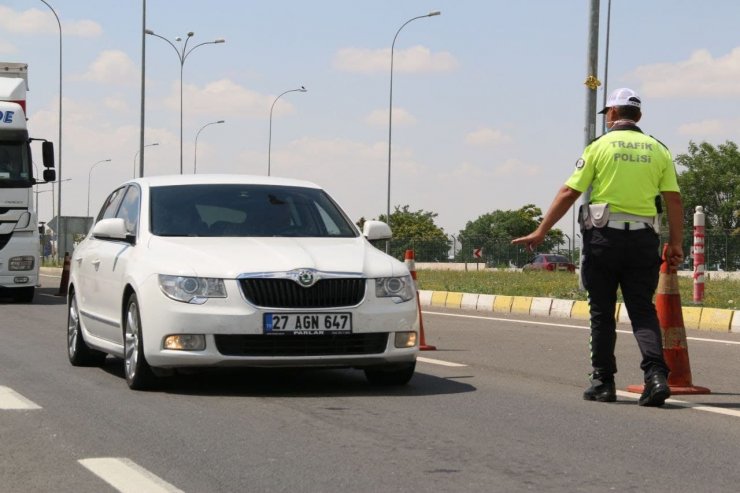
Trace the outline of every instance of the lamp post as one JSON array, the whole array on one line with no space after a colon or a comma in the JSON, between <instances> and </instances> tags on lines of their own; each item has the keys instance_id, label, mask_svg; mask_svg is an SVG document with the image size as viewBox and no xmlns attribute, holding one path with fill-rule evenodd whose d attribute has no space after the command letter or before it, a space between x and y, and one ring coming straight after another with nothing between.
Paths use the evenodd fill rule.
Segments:
<instances>
[{"instance_id":1,"label":"lamp post","mask_svg":"<svg viewBox=\"0 0 740 493\"><path fill-rule=\"evenodd\" d=\"M91 174L94 168L98 165L102 163L110 162L112 160L110 159L106 159L97 162L92 165L89 172L88 185L87 204L87 208L86 217L90 217L89 214L90 202Z\"/></svg>"},{"instance_id":2,"label":"lamp post","mask_svg":"<svg viewBox=\"0 0 740 493\"><path fill-rule=\"evenodd\" d=\"M303 85L299 88L289 90L282 93L276 97L271 106L270 112L269 125L268 148L268 171L267 175L270 176L271 170L271 140L272 122L273 110L276 102L284 95L291 92L308 92Z\"/></svg>"},{"instance_id":3,"label":"lamp post","mask_svg":"<svg viewBox=\"0 0 740 493\"><path fill-rule=\"evenodd\" d=\"M440 15L441 11L432 11L425 15L412 18L405 22L397 31L393 39L391 50L390 82L389 101L389 113L388 146L388 168L387 191L387 214L386 219L390 227L390 210L391 178L391 152L392 130L392 114L393 92L393 71L394 49L396 40L400 32L406 25L415 20ZM386 253L388 253L390 249L390 242L386 240Z\"/></svg>"},{"instance_id":4,"label":"lamp post","mask_svg":"<svg viewBox=\"0 0 740 493\"><path fill-rule=\"evenodd\" d=\"M196 174L197 164L197 150L198 138L202 130L211 125L217 124L221 124L225 123L225 120L221 120L212 122L206 124L201 127L196 134L195 140L194 151L194 169L193 174Z\"/></svg>"},{"instance_id":5,"label":"lamp post","mask_svg":"<svg viewBox=\"0 0 740 493\"><path fill-rule=\"evenodd\" d=\"M145 33L161 39L167 42L175 51L178 57L180 64L180 174L183 174L183 70L186 59L194 50L203 45L224 43L225 39L221 38L211 41L201 43L194 46L188 50L187 45L190 38L194 36L194 32L188 32L184 43L180 50L168 39L155 33L151 29L146 29ZM179 42L183 39L178 37L174 39Z\"/></svg>"},{"instance_id":6,"label":"lamp post","mask_svg":"<svg viewBox=\"0 0 740 493\"><path fill-rule=\"evenodd\" d=\"M61 185L62 179L62 112L63 105L62 88L62 29L60 20L56 12L50 4L45 0L39 0L49 8L55 17L58 25L59 35L59 84L58 133L58 167L57 179L58 193L57 197L58 203L58 209L60 218L58 228L61 234L62 223L61 218L61 207L62 189ZM63 252L59 251L58 254L61 260Z\"/></svg>"},{"instance_id":7,"label":"lamp post","mask_svg":"<svg viewBox=\"0 0 740 493\"><path fill-rule=\"evenodd\" d=\"M136 166L138 155L139 157L140 150L137 150L134 157L133 166L133 178L136 178ZM157 146L160 144L158 143L154 143L150 144L144 145L144 147Z\"/></svg>"}]
</instances>

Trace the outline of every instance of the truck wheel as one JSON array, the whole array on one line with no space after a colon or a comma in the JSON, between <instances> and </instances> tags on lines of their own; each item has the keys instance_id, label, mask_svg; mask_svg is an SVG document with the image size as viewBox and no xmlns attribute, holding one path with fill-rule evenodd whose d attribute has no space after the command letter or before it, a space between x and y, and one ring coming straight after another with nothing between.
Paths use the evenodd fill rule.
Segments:
<instances>
[{"instance_id":1,"label":"truck wheel","mask_svg":"<svg viewBox=\"0 0 740 493\"><path fill-rule=\"evenodd\" d=\"M13 298L17 303L32 303L35 293L35 287L31 286L30 287L16 288L12 288Z\"/></svg>"},{"instance_id":2,"label":"truck wheel","mask_svg":"<svg viewBox=\"0 0 740 493\"><path fill-rule=\"evenodd\" d=\"M402 365L395 365L383 367L368 368L364 370L367 379L372 385L393 386L398 386L407 384L413 376L415 369L415 362Z\"/></svg>"},{"instance_id":3,"label":"truck wheel","mask_svg":"<svg viewBox=\"0 0 740 493\"><path fill-rule=\"evenodd\" d=\"M74 292L69 300L68 309L68 330L67 334L68 350L68 356L70 363L74 366L98 366L102 365L106 357L105 353L89 348L85 342L81 329L77 304Z\"/></svg>"},{"instance_id":4,"label":"truck wheel","mask_svg":"<svg viewBox=\"0 0 740 493\"><path fill-rule=\"evenodd\" d=\"M143 335L140 315L137 297L135 294L131 294L127 301L126 308L126 318L124 324L124 361L126 382L131 390L144 390L151 389L154 385L156 381L156 377L146 360L143 348Z\"/></svg>"}]
</instances>

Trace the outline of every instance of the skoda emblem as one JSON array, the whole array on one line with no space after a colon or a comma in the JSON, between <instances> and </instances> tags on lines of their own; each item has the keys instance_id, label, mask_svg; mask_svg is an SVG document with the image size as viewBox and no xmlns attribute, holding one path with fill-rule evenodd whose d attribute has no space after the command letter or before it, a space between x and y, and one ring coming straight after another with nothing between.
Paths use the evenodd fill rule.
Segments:
<instances>
[{"instance_id":1,"label":"skoda emblem","mask_svg":"<svg viewBox=\"0 0 740 493\"><path fill-rule=\"evenodd\" d=\"M299 284L304 287L309 287L313 285L315 281L313 272L305 269L298 271L297 275L297 279Z\"/></svg>"}]
</instances>

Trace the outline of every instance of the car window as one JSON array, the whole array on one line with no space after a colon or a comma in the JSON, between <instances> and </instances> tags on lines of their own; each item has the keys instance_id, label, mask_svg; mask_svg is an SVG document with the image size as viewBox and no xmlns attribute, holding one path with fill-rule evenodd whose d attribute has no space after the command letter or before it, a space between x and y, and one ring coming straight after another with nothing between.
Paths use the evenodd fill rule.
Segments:
<instances>
[{"instance_id":1,"label":"car window","mask_svg":"<svg viewBox=\"0 0 740 493\"><path fill-rule=\"evenodd\" d=\"M547 255L548 261L548 262L559 263L568 263L569 261L565 256L559 255L549 255L548 257Z\"/></svg>"},{"instance_id":2,"label":"car window","mask_svg":"<svg viewBox=\"0 0 740 493\"><path fill-rule=\"evenodd\" d=\"M542 256L536 256L533 261L533 263L538 264L545 262Z\"/></svg>"},{"instance_id":3,"label":"car window","mask_svg":"<svg viewBox=\"0 0 740 493\"><path fill-rule=\"evenodd\" d=\"M108 196L101 209L97 217L95 223L103 219L111 218L116 217L116 213L124 194L125 186L117 189Z\"/></svg>"},{"instance_id":4,"label":"car window","mask_svg":"<svg viewBox=\"0 0 740 493\"><path fill-rule=\"evenodd\" d=\"M323 190L311 188L265 185L210 184L206 185L186 185L153 187L150 194L151 212L151 230L153 234L163 236L253 237L281 236L292 237L355 237L358 233L343 213Z\"/></svg>"},{"instance_id":5,"label":"car window","mask_svg":"<svg viewBox=\"0 0 740 493\"><path fill-rule=\"evenodd\" d=\"M133 185L129 187L124 196L119 209L115 217L123 218L125 222L127 232L131 234L135 235L137 231L140 207L139 205L140 191L138 187Z\"/></svg>"}]
</instances>

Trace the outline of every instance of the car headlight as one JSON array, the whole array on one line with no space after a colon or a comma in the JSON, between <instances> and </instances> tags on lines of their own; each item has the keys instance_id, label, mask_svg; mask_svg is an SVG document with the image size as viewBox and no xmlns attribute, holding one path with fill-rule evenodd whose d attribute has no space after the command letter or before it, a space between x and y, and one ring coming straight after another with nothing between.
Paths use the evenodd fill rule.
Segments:
<instances>
[{"instance_id":1,"label":"car headlight","mask_svg":"<svg viewBox=\"0 0 740 493\"><path fill-rule=\"evenodd\" d=\"M416 288L415 284L411 276L407 275L408 276L380 278L375 279L376 291L376 297L391 297L395 303L405 302L414 299Z\"/></svg>"},{"instance_id":2,"label":"car headlight","mask_svg":"<svg viewBox=\"0 0 740 493\"><path fill-rule=\"evenodd\" d=\"M159 274L159 284L162 291L170 298L177 301L195 304L202 304L206 302L208 298L226 298L226 292L224 283L222 279L164 275Z\"/></svg>"}]
</instances>

